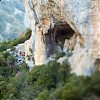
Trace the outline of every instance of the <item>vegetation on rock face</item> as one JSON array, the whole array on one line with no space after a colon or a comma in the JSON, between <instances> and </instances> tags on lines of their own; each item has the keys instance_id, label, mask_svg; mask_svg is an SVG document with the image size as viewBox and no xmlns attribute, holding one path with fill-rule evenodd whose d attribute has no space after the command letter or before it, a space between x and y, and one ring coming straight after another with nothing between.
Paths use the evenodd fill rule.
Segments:
<instances>
[{"instance_id":1,"label":"vegetation on rock face","mask_svg":"<svg viewBox=\"0 0 100 100\"><path fill-rule=\"evenodd\" d=\"M21 68L19 73L18 76L9 77L4 76L7 75L8 71L7 72L6 70L4 74L1 74L1 71L4 71L2 70L0 70L0 94L0 98L4 100L42 100L82 100L83 97L85 97L93 95L93 94L98 95L100 96L100 72L96 72L91 75L93 76L87 76L85 77L81 76L77 76L74 74L70 74L70 65L65 61L61 64L55 61L51 61L44 65L34 66L32 70L30 71L27 70L26 65L27 64L23 64L22 68ZM0 60L2 60L2 66L6 65L5 64L3 60L6 60L4 59L9 57L5 56L5 58L1 59L0 57ZM8 55L7 52L6 54ZM1 69L1 64L0 67ZM11 74L9 75L11 76Z\"/></svg>"},{"instance_id":2,"label":"vegetation on rock face","mask_svg":"<svg viewBox=\"0 0 100 100\"><path fill-rule=\"evenodd\" d=\"M23 43L31 37L32 31L31 29L27 29L25 33L21 36L13 40L5 42L1 42L0 45L0 52L7 50L9 48L11 48L11 50L14 50L14 46L18 46L16 45Z\"/></svg>"},{"instance_id":3,"label":"vegetation on rock face","mask_svg":"<svg viewBox=\"0 0 100 100\"><path fill-rule=\"evenodd\" d=\"M29 55L25 56L27 57L27 60L31 60L31 56Z\"/></svg>"},{"instance_id":4,"label":"vegetation on rock face","mask_svg":"<svg viewBox=\"0 0 100 100\"><path fill-rule=\"evenodd\" d=\"M6 78L15 76L16 75L18 71L24 71L22 70L26 71L24 70L28 71L30 69L28 68L26 63L23 64L22 67L19 67L16 65L14 57L8 52L6 51L2 51L4 52L0 52L0 74L1 76Z\"/></svg>"},{"instance_id":5,"label":"vegetation on rock face","mask_svg":"<svg viewBox=\"0 0 100 100\"><path fill-rule=\"evenodd\" d=\"M32 54L33 52L32 48L29 48L29 50Z\"/></svg>"},{"instance_id":6,"label":"vegetation on rock face","mask_svg":"<svg viewBox=\"0 0 100 100\"><path fill-rule=\"evenodd\" d=\"M23 63L19 70L20 71L29 71L29 68L27 64L25 63Z\"/></svg>"},{"instance_id":7,"label":"vegetation on rock face","mask_svg":"<svg viewBox=\"0 0 100 100\"><path fill-rule=\"evenodd\" d=\"M11 41L5 42L0 43L0 74L2 77L6 77L6 78L15 76L19 70L20 72L24 70L24 71L28 71L30 69L28 68L26 63L23 63L22 67L17 66L15 62L15 59L9 52L5 51L9 48L11 48L11 51L15 50L15 47L13 46L15 46L26 41L27 40L31 37L31 33L32 33L31 29L27 29L25 33L25 34L22 35L22 36Z\"/></svg>"},{"instance_id":8,"label":"vegetation on rock face","mask_svg":"<svg viewBox=\"0 0 100 100\"><path fill-rule=\"evenodd\" d=\"M64 56L65 54L65 52L60 52L55 55L55 59L58 59Z\"/></svg>"}]
</instances>

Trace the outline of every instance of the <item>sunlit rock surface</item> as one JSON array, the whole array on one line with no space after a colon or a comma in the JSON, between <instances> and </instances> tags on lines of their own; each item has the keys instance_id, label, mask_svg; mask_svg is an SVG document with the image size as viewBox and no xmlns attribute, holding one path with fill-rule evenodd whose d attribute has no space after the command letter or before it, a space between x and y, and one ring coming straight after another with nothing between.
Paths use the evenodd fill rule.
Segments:
<instances>
[{"instance_id":1,"label":"sunlit rock surface","mask_svg":"<svg viewBox=\"0 0 100 100\"><path fill-rule=\"evenodd\" d=\"M71 65L72 72L74 72L78 74L79 75L88 75L95 70L96 70L100 69L99 67L100 63L100 0L24 0L24 2L26 13L27 18L32 30L32 47L36 65L46 63L46 61L55 53L64 50L68 53L71 52L71 56L68 56L68 60ZM63 48L62 46L63 43Z\"/></svg>"}]
</instances>

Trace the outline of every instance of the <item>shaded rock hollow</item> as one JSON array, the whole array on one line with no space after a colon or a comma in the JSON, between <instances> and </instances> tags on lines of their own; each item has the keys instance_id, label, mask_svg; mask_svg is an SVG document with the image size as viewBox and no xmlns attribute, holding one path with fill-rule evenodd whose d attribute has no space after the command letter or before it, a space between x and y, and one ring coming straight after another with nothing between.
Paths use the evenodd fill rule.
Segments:
<instances>
[{"instance_id":1,"label":"shaded rock hollow","mask_svg":"<svg viewBox=\"0 0 100 100\"><path fill-rule=\"evenodd\" d=\"M73 72L77 73L79 75L83 74L86 75L99 68L98 66L100 65L100 59L96 65L96 60L99 59L100 55L100 40L99 42L100 34L100 19L98 15L100 15L99 9L100 10L99 6L100 2L99 0L88 0L86 1L80 0L34 0L24 0L24 2L27 18L32 30L32 48L34 52L35 64L37 65L46 63L49 58L55 53L64 50L66 53L71 50L72 54L68 59L71 65L72 71Z\"/></svg>"}]
</instances>

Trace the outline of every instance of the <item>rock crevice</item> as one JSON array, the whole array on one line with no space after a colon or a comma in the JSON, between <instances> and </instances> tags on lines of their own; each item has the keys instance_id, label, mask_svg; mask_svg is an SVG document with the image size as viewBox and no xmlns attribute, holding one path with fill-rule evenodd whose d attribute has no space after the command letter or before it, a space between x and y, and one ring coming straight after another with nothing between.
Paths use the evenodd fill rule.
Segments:
<instances>
[{"instance_id":1,"label":"rock crevice","mask_svg":"<svg viewBox=\"0 0 100 100\"><path fill-rule=\"evenodd\" d=\"M98 38L100 37L100 23L99 19L100 19L98 15L100 14L99 12L99 8L100 0L94 0L96 1L90 0L85 1L81 0L55 0L23 0L25 1L25 5L26 13L28 17L30 25L33 31L32 36L32 46L36 65L40 64L44 64L53 54L60 51L65 51L67 54L70 50L72 53L72 54L69 58L68 56L68 60L70 63L72 68L72 72L74 72L78 74L79 75L83 74L86 75L91 73L91 70L95 70L95 66L96 59L100 59L100 53L97 51L100 51L100 42Z\"/></svg>"}]
</instances>

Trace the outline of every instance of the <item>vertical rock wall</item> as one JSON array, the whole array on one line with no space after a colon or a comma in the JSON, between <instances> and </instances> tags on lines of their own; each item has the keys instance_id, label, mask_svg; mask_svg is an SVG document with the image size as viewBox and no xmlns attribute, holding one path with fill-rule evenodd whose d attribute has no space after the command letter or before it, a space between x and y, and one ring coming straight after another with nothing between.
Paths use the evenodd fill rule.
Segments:
<instances>
[{"instance_id":1,"label":"vertical rock wall","mask_svg":"<svg viewBox=\"0 0 100 100\"><path fill-rule=\"evenodd\" d=\"M74 46L72 53L73 55L67 58L70 63L72 68L72 72L74 72L78 74L79 75L83 74L85 75L90 74L95 68L96 70L95 65L96 59L99 59L100 56L100 17L99 19L100 11L100 0L24 0L25 2L26 16L27 14L28 20L33 31L32 36L32 45L34 53L35 60L35 64L42 64L46 62L47 59L48 61L48 54L51 55L52 53L47 53L49 52L56 48L57 50L57 46L54 46L53 42L52 41L52 33L54 38L57 32L55 26L60 22L66 22L74 32L76 35L75 34L75 39L72 39L75 41ZM58 28L62 28L60 27L57 28L57 30L59 30ZM67 27L66 25L66 29L68 30ZM63 29L63 28L61 29L62 31ZM65 46L64 48L67 46L63 45ZM99 60L99 64L100 62L100 60Z\"/></svg>"}]
</instances>

